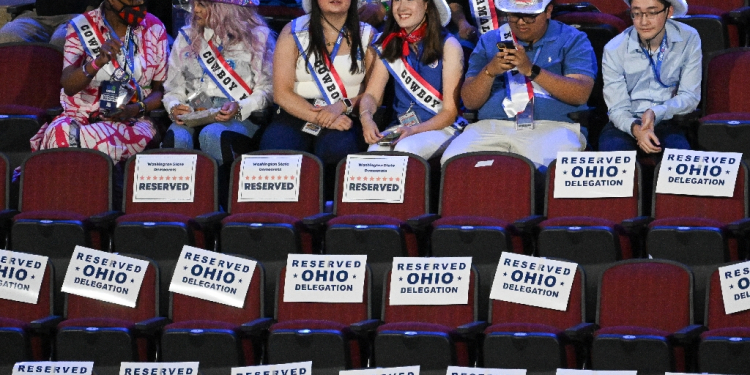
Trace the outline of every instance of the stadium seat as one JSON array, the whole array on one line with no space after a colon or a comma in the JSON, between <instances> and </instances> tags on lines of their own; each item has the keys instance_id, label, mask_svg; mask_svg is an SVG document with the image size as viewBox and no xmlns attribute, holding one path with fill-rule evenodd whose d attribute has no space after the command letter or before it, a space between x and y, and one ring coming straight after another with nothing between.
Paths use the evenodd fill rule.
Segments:
<instances>
[{"instance_id":1,"label":"stadium seat","mask_svg":"<svg viewBox=\"0 0 750 375\"><path fill-rule=\"evenodd\" d=\"M56 285L62 285L69 260L77 245L106 250L109 246L108 229L108 221L114 218L111 200L113 161L106 155L96 150L73 148L61 148L35 152L24 162L20 185L19 214L14 216L11 231L11 249L49 257L56 269L61 271L56 274ZM56 312L62 313L62 293L56 288Z\"/></svg>"},{"instance_id":2,"label":"stadium seat","mask_svg":"<svg viewBox=\"0 0 750 375\"><path fill-rule=\"evenodd\" d=\"M272 316L278 276L280 270L286 263L288 253L308 253L318 252L319 238L303 223L302 219L323 212L323 165L316 156L303 152L279 150L255 152L251 155L303 155L300 175L299 200L295 202L238 202L241 162L241 158L236 159L232 167L232 174L230 182L230 201L228 205L228 216L222 220L220 248L222 252L246 255L262 262L265 268L265 303L267 316Z\"/></svg>"},{"instance_id":3,"label":"stadium seat","mask_svg":"<svg viewBox=\"0 0 750 375\"><path fill-rule=\"evenodd\" d=\"M725 313L723 298L718 269L711 273L708 291L706 315L705 321L708 331L702 333L698 352L699 364L699 371L703 373L734 374L746 373L750 367L750 311L746 310L729 314Z\"/></svg>"},{"instance_id":4,"label":"stadium seat","mask_svg":"<svg viewBox=\"0 0 750 375\"><path fill-rule=\"evenodd\" d=\"M535 212L535 168L529 160L516 154L496 152L476 152L456 156L445 162L442 167L441 198L438 213L440 218L432 222L431 255L437 257L460 256L471 256L473 265L477 268L479 275L479 315L481 320L486 320L490 289L502 251L525 253L523 232L515 225L517 221L530 217Z\"/></svg>"},{"instance_id":5,"label":"stadium seat","mask_svg":"<svg viewBox=\"0 0 750 375\"><path fill-rule=\"evenodd\" d=\"M313 373L324 375L336 375L342 370L366 367L369 349L368 336L378 322L370 320L371 282L369 270L364 282L364 294L361 303L284 302L286 267L280 271L276 319L277 323L271 326L268 341L268 363L273 364L312 361Z\"/></svg>"},{"instance_id":6,"label":"stadium seat","mask_svg":"<svg viewBox=\"0 0 750 375\"><path fill-rule=\"evenodd\" d=\"M688 3L688 15L712 15L720 17L726 22L729 35L729 46L736 47L747 45L747 27L750 20L750 9L747 0L690 0Z\"/></svg>"},{"instance_id":7,"label":"stadium seat","mask_svg":"<svg viewBox=\"0 0 750 375\"><path fill-rule=\"evenodd\" d=\"M37 302L36 304L14 301L6 299L0 299L0 372L9 375L14 364L21 361L46 361L50 358L54 328L61 319L60 315L55 317L53 310L54 305L53 301L55 285L54 278L54 268L49 261L46 266Z\"/></svg>"},{"instance_id":8,"label":"stadium seat","mask_svg":"<svg viewBox=\"0 0 750 375\"><path fill-rule=\"evenodd\" d=\"M705 14L699 14L695 15L688 15L681 17L673 17L674 20L681 22L696 29L700 35L703 63L704 70L711 55L724 50L730 47L729 42L729 37L726 24L723 18L717 15Z\"/></svg>"},{"instance_id":9,"label":"stadium seat","mask_svg":"<svg viewBox=\"0 0 750 375\"><path fill-rule=\"evenodd\" d=\"M617 0L588 0L584 1L570 0L552 0L556 8L568 4L572 5L579 4L586 7L585 10L589 11L588 7L593 6L597 11L618 17L628 25L632 25L632 20L629 15L629 7L625 2Z\"/></svg>"},{"instance_id":10,"label":"stadium seat","mask_svg":"<svg viewBox=\"0 0 750 375\"><path fill-rule=\"evenodd\" d=\"M66 303L65 320L60 323L57 328L55 360L62 361L94 361L94 372L100 375L119 375L120 362L135 362L154 361L156 353L156 339L160 330L168 320L159 316L159 271L155 262L139 256L120 254L122 255L147 260L149 264L142 282L135 308L88 298L72 294L66 294Z\"/></svg>"},{"instance_id":11,"label":"stadium seat","mask_svg":"<svg viewBox=\"0 0 750 375\"><path fill-rule=\"evenodd\" d=\"M8 158L4 154L0 153L0 248L6 249L8 244L10 230L11 218L18 212L10 209L10 167Z\"/></svg>"},{"instance_id":12,"label":"stadium seat","mask_svg":"<svg viewBox=\"0 0 750 375\"><path fill-rule=\"evenodd\" d=\"M582 338L593 331L593 324L585 324L585 283L586 276L580 265L572 284L567 310L562 311L496 300L491 301L489 326L484 330L483 355L483 367L492 368L525 369L529 371L553 371L558 368L580 368L586 355Z\"/></svg>"},{"instance_id":13,"label":"stadium seat","mask_svg":"<svg viewBox=\"0 0 750 375\"><path fill-rule=\"evenodd\" d=\"M700 326L692 326L693 276L688 268L676 262L657 260L632 259L618 262L604 271L600 283L596 322L600 328L595 332L592 347L592 370L637 370L647 373L666 372L685 372L685 353L691 351L689 346L697 337Z\"/></svg>"},{"instance_id":14,"label":"stadium seat","mask_svg":"<svg viewBox=\"0 0 750 375\"><path fill-rule=\"evenodd\" d=\"M31 152L29 139L36 134L43 123L49 120L61 111L60 104L61 87L60 80L63 68L63 53L59 48L46 43L9 43L0 45L0 79L4 86L0 93L0 151L6 153L13 168L18 167Z\"/></svg>"},{"instance_id":15,"label":"stadium seat","mask_svg":"<svg viewBox=\"0 0 750 375\"><path fill-rule=\"evenodd\" d=\"M477 272L472 268L468 294L468 302L464 305L391 305L387 302L390 295L390 272L385 280L382 315L384 324L379 326L374 341L374 367L391 367L421 365L420 373L430 375L444 375L448 366L474 366L476 358L477 338L487 323L477 321L478 307L477 303L478 281Z\"/></svg>"},{"instance_id":16,"label":"stadium seat","mask_svg":"<svg viewBox=\"0 0 750 375\"><path fill-rule=\"evenodd\" d=\"M429 213L429 169L426 161L416 155L398 152L371 152L366 155L408 156L405 187L403 203L363 203L343 202L343 187L345 175L346 159L342 160L338 166L336 192L333 213L334 217L327 221L327 227L325 235L325 254L363 254L368 256L367 261L372 270L374 280L382 280L394 257L420 255L417 234L411 226L407 224L407 220ZM376 296L382 293L379 283L373 283L373 292ZM314 217L304 220L312 226L320 221ZM374 309L379 309L379 300L373 305ZM322 214L323 217L331 215Z\"/></svg>"},{"instance_id":17,"label":"stadium seat","mask_svg":"<svg viewBox=\"0 0 750 375\"><path fill-rule=\"evenodd\" d=\"M701 148L711 151L738 152L743 153L743 158L750 159L750 93L747 89L750 85L750 77L745 73L746 67L750 65L750 48L743 48L716 52L710 57L704 73L703 88L703 113L697 133L697 140Z\"/></svg>"},{"instance_id":18,"label":"stadium seat","mask_svg":"<svg viewBox=\"0 0 750 375\"><path fill-rule=\"evenodd\" d=\"M117 252L143 255L155 260L161 269L162 316L167 316L168 288L177 261L184 245L206 248L213 244L213 235L218 232L219 221L227 214L217 213L218 203L216 187L217 181L217 172L216 161L206 153L197 150L155 149L146 151L141 154L197 154L194 198L192 202L133 202L133 180L137 155L132 156L125 165L123 210L125 214L117 218L114 233L114 248Z\"/></svg>"},{"instance_id":19,"label":"stadium seat","mask_svg":"<svg viewBox=\"0 0 750 375\"><path fill-rule=\"evenodd\" d=\"M235 307L172 292L170 310L172 323L165 326L161 339L161 362L185 362L196 361L200 362L200 371L206 375L219 375L228 373L230 368L260 364L263 345L262 338L264 331L271 324L271 319L263 317L263 265L257 262L242 308Z\"/></svg>"}]
</instances>

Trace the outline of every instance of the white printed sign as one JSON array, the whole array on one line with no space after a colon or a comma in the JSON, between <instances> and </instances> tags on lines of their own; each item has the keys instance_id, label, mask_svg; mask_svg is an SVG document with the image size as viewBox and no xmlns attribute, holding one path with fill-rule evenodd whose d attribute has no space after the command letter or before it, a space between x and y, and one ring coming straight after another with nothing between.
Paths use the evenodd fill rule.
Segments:
<instances>
[{"instance_id":1,"label":"white printed sign","mask_svg":"<svg viewBox=\"0 0 750 375\"><path fill-rule=\"evenodd\" d=\"M420 366L416 366L393 367L381 368L373 368L358 370L353 370L339 371L339 375L420 375Z\"/></svg>"},{"instance_id":2,"label":"white printed sign","mask_svg":"<svg viewBox=\"0 0 750 375\"><path fill-rule=\"evenodd\" d=\"M88 375L92 374L94 362L75 362L53 361L33 361L31 362L16 362L13 368L12 375L40 374L49 375L53 374L64 375Z\"/></svg>"},{"instance_id":3,"label":"white printed sign","mask_svg":"<svg viewBox=\"0 0 750 375\"><path fill-rule=\"evenodd\" d=\"M566 311L571 290L578 264L505 252L502 253L490 294L492 299L557 310Z\"/></svg>"},{"instance_id":4,"label":"white printed sign","mask_svg":"<svg viewBox=\"0 0 750 375\"><path fill-rule=\"evenodd\" d=\"M744 262L718 268L723 299L725 311L726 314L729 314L750 309L750 262ZM710 291L714 293L719 291Z\"/></svg>"},{"instance_id":5,"label":"white printed sign","mask_svg":"<svg viewBox=\"0 0 750 375\"><path fill-rule=\"evenodd\" d=\"M307 375L311 374L311 368L312 364L311 360L306 362L301 362L282 364L240 367L235 367L231 369L231 375Z\"/></svg>"},{"instance_id":6,"label":"white printed sign","mask_svg":"<svg viewBox=\"0 0 750 375\"><path fill-rule=\"evenodd\" d=\"M300 175L302 160L302 155L243 155L242 158L238 184L238 202L298 202Z\"/></svg>"},{"instance_id":7,"label":"white printed sign","mask_svg":"<svg viewBox=\"0 0 750 375\"><path fill-rule=\"evenodd\" d=\"M48 261L48 257L4 250L0 250L0 298L26 303L35 304L38 302L38 298Z\"/></svg>"},{"instance_id":8,"label":"white printed sign","mask_svg":"<svg viewBox=\"0 0 750 375\"><path fill-rule=\"evenodd\" d=\"M507 369L491 368L469 367L449 366L447 369L446 375L526 375L527 371L526 369Z\"/></svg>"},{"instance_id":9,"label":"white printed sign","mask_svg":"<svg viewBox=\"0 0 750 375\"><path fill-rule=\"evenodd\" d=\"M391 305L448 305L467 304L471 272L471 257L438 257L432 258L394 257L391 273L389 301Z\"/></svg>"},{"instance_id":10,"label":"white printed sign","mask_svg":"<svg viewBox=\"0 0 750 375\"><path fill-rule=\"evenodd\" d=\"M347 155L346 169L344 181L343 202L378 203L403 203L406 172L408 161L408 156L366 155Z\"/></svg>"},{"instance_id":11,"label":"white printed sign","mask_svg":"<svg viewBox=\"0 0 750 375\"><path fill-rule=\"evenodd\" d=\"M63 292L126 306L134 308L148 265L147 261L105 252L80 246L76 246L67 270L62 287Z\"/></svg>"},{"instance_id":12,"label":"white printed sign","mask_svg":"<svg viewBox=\"0 0 750 375\"><path fill-rule=\"evenodd\" d=\"M656 189L656 193L669 194L707 196L732 197L734 192L735 183L742 157L741 153L695 151L689 150L666 149L663 155L659 171Z\"/></svg>"},{"instance_id":13,"label":"white printed sign","mask_svg":"<svg viewBox=\"0 0 750 375\"><path fill-rule=\"evenodd\" d=\"M184 245L170 284L169 291L239 308L243 307L245 299L257 262L252 260L228 255Z\"/></svg>"},{"instance_id":14,"label":"white printed sign","mask_svg":"<svg viewBox=\"0 0 750 375\"><path fill-rule=\"evenodd\" d=\"M159 154L142 155L138 154L136 158L133 186L133 202L193 202L195 189L195 175L197 160L197 155Z\"/></svg>"},{"instance_id":15,"label":"white printed sign","mask_svg":"<svg viewBox=\"0 0 750 375\"><path fill-rule=\"evenodd\" d=\"M121 362L121 365L119 375L198 375L199 362L163 362L159 363L139 362Z\"/></svg>"},{"instance_id":16,"label":"white printed sign","mask_svg":"<svg viewBox=\"0 0 750 375\"><path fill-rule=\"evenodd\" d=\"M593 198L616 197L632 197L633 193L636 157L636 151L620 151L616 152L558 152L554 185L554 198Z\"/></svg>"},{"instance_id":17,"label":"white printed sign","mask_svg":"<svg viewBox=\"0 0 750 375\"><path fill-rule=\"evenodd\" d=\"M366 272L366 255L323 255L301 254L288 254L284 292L284 302L315 302L338 303L363 303L364 283Z\"/></svg>"}]
</instances>

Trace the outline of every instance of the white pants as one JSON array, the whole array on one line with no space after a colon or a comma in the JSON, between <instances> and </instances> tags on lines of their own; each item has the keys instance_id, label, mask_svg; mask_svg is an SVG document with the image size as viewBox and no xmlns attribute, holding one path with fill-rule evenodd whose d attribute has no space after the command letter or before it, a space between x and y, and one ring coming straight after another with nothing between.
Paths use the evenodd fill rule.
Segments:
<instances>
[{"instance_id":1,"label":"white pants","mask_svg":"<svg viewBox=\"0 0 750 375\"><path fill-rule=\"evenodd\" d=\"M455 137L455 130L450 127L443 128L445 129L428 131L409 136L401 140L394 146L381 146L374 144L369 146L368 151L398 151L405 152L417 155L427 160L439 156L448 146ZM386 131L391 131L397 129L397 126L387 128Z\"/></svg>"},{"instance_id":2,"label":"white pants","mask_svg":"<svg viewBox=\"0 0 750 375\"><path fill-rule=\"evenodd\" d=\"M571 123L543 120L534 120L534 130L516 130L514 121L502 120L482 120L466 126L462 134L454 139L443 154L441 161L443 163L452 157L460 154L481 151L498 151L515 153L530 159L537 167L548 166L551 161L555 160L559 151L581 151L585 149L586 143L585 137L580 133L580 125L576 123Z\"/></svg>"}]
</instances>

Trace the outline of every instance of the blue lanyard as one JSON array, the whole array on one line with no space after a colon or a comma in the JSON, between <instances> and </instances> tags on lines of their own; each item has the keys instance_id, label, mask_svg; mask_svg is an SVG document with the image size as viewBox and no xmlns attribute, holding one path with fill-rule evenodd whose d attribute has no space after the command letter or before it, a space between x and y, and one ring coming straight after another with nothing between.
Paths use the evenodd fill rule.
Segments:
<instances>
[{"instance_id":1,"label":"blue lanyard","mask_svg":"<svg viewBox=\"0 0 750 375\"><path fill-rule=\"evenodd\" d=\"M342 42L344 34L344 29L343 27L340 31L335 44L330 54L331 58L331 63L333 63L333 59L335 59Z\"/></svg>"},{"instance_id":2,"label":"blue lanyard","mask_svg":"<svg viewBox=\"0 0 750 375\"><path fill-rule=\"evenodd\" d=\"M116 40L122 44L122 48L123 52L126 57L125 60L127 68L129 68L131 74L135 75L135 60L134 56L135 48L135 44L133 34L133 30L129 25L125 36L127 40L123 44L119 37L114 30L107 20L106 17L102 17L103 21L110 31L110 35Z\"/></svg>"},{"instance_id":3,"label":"blue lanyard","mask_svg":"<svg viewBox=\"0 0 750 375\"><path fill-rule=\"evenodd\" d=\"M655 76L656 81L663 87L667 88L676 86L676 83L671 85L667 85L662 82L660 78L660 72L667 46L667 37L666 30L657 53L657 60L655 63L650 53L642 45L641 48L644 54L648 57L650 65Z\"/></svg>"}]
</instances>

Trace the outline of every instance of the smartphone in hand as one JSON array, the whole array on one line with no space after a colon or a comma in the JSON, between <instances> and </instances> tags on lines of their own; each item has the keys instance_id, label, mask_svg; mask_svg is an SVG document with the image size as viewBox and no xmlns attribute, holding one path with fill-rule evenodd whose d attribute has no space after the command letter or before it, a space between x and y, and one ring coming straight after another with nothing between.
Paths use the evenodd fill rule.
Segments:
<instances>
[{"instance_id":1,"label":"smartphone in hand","mask_svg":"<svg viewBox=\"0 0 750 375\"><path fill-rule=\"evenodd\" d=\"M516 47L513 41L511 40L507 40L509 41L502 41L498 42L496 46L497 46L498 50L501 51L505 49L516 49Z\"/></svg>"}]
</instances>

